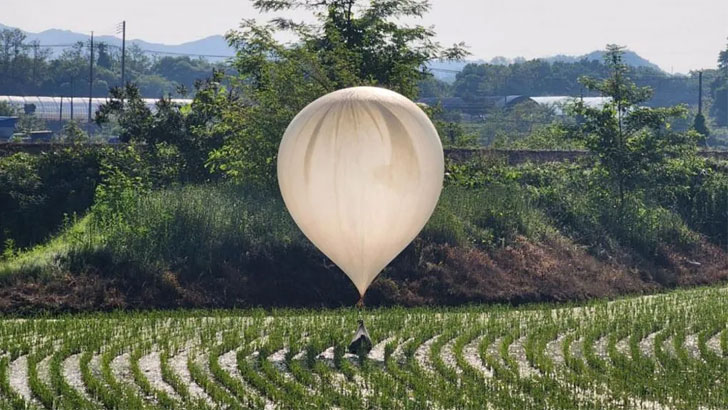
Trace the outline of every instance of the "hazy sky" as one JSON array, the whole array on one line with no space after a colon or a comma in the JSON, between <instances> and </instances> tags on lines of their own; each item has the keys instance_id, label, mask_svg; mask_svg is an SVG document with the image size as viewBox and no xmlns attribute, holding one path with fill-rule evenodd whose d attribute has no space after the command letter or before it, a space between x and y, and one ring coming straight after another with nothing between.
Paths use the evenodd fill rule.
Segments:
<instances>
[{"instance_id":1,"label":"hazy sky","mask_svg":"<svg viewBox=\"0 0 728 410\"><path fill-rule=\"evenodd\" d=\"M601 48L610 43L625 45L668 71L685 72L694 69L715 67L718 52L726 46L728 34L728 0L497 0L432 0L432 10L421 23L434 26L443 45L465 40L475 58L489 59L496 56L533 58L558 54L581 54ZM268 18L255 13L249 0L3 0L0 23L35 32L51 28L60 28L83 32L93 30L101 34L113 34L115 23L127 19L128 36L154 42L176 44L215 34L221 34L237 26L242 18ZM298 18L306 14L297 11Z\"/></svg>"}]
</instances>

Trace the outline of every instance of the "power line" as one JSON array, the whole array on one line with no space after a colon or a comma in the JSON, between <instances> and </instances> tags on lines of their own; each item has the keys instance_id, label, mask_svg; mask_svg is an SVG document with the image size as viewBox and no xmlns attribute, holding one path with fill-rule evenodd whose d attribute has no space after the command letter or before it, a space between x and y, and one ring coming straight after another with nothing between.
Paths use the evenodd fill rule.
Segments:
<instances>
[{"instance_id":1,"label":"power line","mask_svg":"<svg viewBox=\"0 0 728 410\"><path fill-rule=\"evenodd\" d=\"M141 51L151 54L161 54L165 55L184 56L192 56L214 58L232 58L236 56L232 55L220 55L198 54L192 53L172 52L166 51L150 50L142 49ZM116 47L118 46L113 46Z\"/></svg>"},{"instance_id":2,"label":"power line","mask_svg":"<svg viewBox=\"0 0 728 410\"><path fill-rule=\"evenodd\" d=\"M126 87L125 78L125 59L126 51L125 53L126 39L126 21L122 21L121 26L117 28L122 31L121 64L121 88Z\"/></svg>"},{"instance_id":3,"label":"power line","mask_svg":"<svg viewBox=\"0 0 728 410\"><path fill-rule=\"evenodd\" d=\"M153 54L173 55L180 56L200 57L215 58L229 58L236 57L233 55L219 55L209 54L189 53L165 51L160 50L142 49L138 49L144 53ZM17 46L20 48L68 48L79 47L83 48L88 46L85 43L80 42L72 44L52 44L48 45L42 44L35 45L29 44L24 44ZM107 47L117 49L122 49L122 46L106 43L104 43Z\"/></svg>"}]
</instances>

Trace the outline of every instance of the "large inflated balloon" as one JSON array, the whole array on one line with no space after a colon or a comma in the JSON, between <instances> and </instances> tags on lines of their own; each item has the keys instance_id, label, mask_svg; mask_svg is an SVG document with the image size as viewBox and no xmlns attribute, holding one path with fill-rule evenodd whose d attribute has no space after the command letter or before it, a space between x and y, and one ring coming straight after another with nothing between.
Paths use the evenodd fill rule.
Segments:
<instances>
[{"instance_id":1,"label":"large inflated balloon","mask_svg":"<svg viewBox=\"0 0 728 410\"><path fill-rule=\"evenodd\" d=\"M277 170L282 197L294 220L309 239L348 275L362 296L380 271L411 242L424 226L434 210L442 188L444 169L443 151L436 129L423 111L406 97L386 89L370 87L356 87L333 92L318 99L303 109L288 126L279 148Z\"/></svg>"}]
</instances>

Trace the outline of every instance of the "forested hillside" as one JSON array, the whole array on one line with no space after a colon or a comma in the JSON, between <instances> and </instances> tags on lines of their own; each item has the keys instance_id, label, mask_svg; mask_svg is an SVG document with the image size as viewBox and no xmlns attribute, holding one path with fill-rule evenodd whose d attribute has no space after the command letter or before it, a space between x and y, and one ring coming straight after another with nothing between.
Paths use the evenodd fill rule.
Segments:
<instances>
[{"instance_id":1,"label":"forested hillside","mask_svg":"<svg viewBox=\"0 0 728 410\"><path fill-rule=\"evenodd\" d=\"M25 33L16 29L0 29L0 95L32 96L36 95L53 96L89 96L89 78L90 44L86 42L77 42L74 46L55 49L41 47L37 42L29 41ZM157 56L146 52L136 45L132 45L126 49L126 80L136 83L143 95L152 98L158 98L170 94L180 96L193 89L195 81L208 78L214 67L222 67L221 63L211 63L204 59L186 56ZM108 95L110 88L121 85L121 48L102 42L96 42L94 53L94 73L93 96L103 97Z\"/></svg>"}]
</instances>

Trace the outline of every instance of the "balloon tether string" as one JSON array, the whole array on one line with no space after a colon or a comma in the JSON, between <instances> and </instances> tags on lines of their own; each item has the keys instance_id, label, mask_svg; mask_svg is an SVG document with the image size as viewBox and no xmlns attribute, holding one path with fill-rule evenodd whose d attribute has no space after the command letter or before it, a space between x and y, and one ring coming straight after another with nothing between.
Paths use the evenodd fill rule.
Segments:
<instances>
[{"instance_id":1,"label":"balloon tether string","mask_svg":"<svg viewBox=\"0 0 728 410\"><path fill-rule=\"evenodd\" d=\"M364 300L364 295L362 294L356 305L358 309L358 316L359 320L363 320Z\"/></svg>"}]
</instances>

